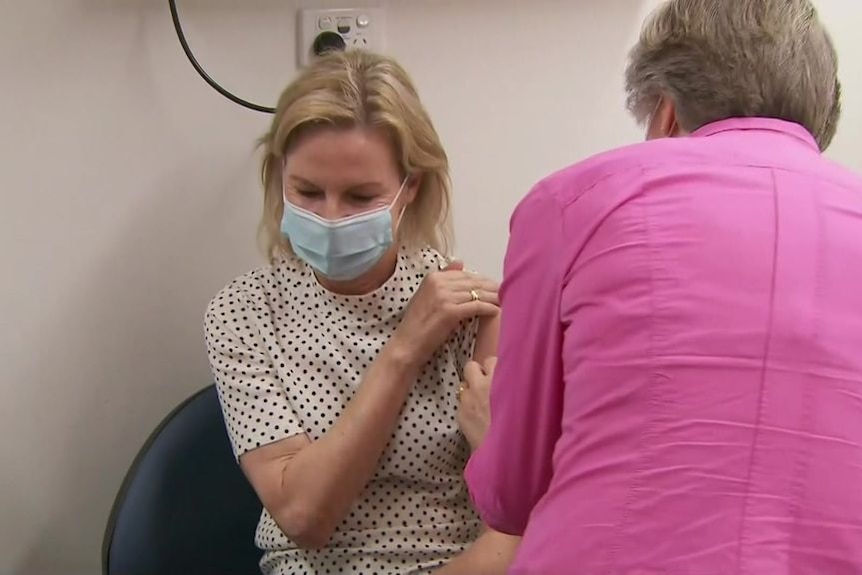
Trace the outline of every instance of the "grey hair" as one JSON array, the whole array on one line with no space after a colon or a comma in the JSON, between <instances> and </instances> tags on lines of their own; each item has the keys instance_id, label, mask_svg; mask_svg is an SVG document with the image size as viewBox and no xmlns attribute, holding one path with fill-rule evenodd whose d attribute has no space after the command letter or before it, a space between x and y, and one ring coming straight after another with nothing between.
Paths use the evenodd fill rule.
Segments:
<instances>
[{"instance_id":1,"label":"grey hair","mask_svg":"<svg viewBox=\"0 0 862 575\"><path fill-rule=\"evenodd\" d=\"M841 87L838 77L838 59L833 43L810 0L669 0L652 14L644 25L638 42L631 51L625 75L628 109L640 124L646 122L662 96L672 98L680 127L689 132L709 123L734 117L772 117L800 124L812 134L822 151L827 148L835 135L841 110Z\"/></svg>"}]
</instances>

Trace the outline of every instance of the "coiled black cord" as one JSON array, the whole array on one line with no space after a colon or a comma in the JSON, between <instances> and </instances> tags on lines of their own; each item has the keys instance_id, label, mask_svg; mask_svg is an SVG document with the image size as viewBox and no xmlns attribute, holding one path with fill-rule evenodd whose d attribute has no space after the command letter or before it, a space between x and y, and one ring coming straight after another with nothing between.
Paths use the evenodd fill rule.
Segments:
<instances>
[{"instance_id":1,"label":"coiled black cord","mask_svg":"<svg viewBox=\"0 0 862 575\"><path fill-rule=\"evenodd\" d=\"M262 106L243 99L233 94L218 84L215 80L211 78L197 61L192 52L185 37L180 21L175 0L168 0L175 31L185 54L194 68L203 79L214 89L223 96L237 104L252 110L265 113L274 114L276 110L272 107Z\"/></svg>"}]
</instances>

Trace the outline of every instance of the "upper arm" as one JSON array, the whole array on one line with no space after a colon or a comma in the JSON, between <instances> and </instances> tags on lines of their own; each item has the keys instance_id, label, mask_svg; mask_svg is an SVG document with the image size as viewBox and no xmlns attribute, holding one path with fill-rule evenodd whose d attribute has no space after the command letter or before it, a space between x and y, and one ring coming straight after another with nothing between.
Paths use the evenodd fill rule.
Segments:
<instances>
[{"instance_id":1,"label":"upper arm","mask_svg":"<svg viewBox=\"0 0 862 575\"><path fill-rule=\"evenodd\" d=\"M477 362L482 363L487 359L492 357L496 357L498 353L498 345L500 325L500 314L492 317L486 317L480 318L477 330L475 346L473 352L472 359Z\"/></svg>"},{"instance_id":2,"label":"upper arm","mask_svg":"<svg viewBox=\"0 0 862 575\"><path fill-rule=\"evenodd\" d=\"M255 303L243 293L230 287L218 295L208 307L205 318L205 338L211 370L216 384L226 426L236 458L240 460L245 453L299 434L304 434L304 430L281 382L260 328L251 318L270 316L259 307L266 304Z\"/></svg>"},{"instance_id":3,"label":"upper arm","mask_svg":"<svg viewBox=\"0 0 862 575\"><path fill-rule=\"evenodd\" d=\"M273 361L261 333L261 328L252 321L252 317L269 317L259 310L245 294L229 287L216 297L208 308L205 318L205 335L210 365L216 384L226 426L234 452L242 470L266 509L274 516L278 516L280 508L283 504L281 484L284 470L298 452L310 443L280 381Z\"/></svg>"},{"instance_id":4,"label":"upper arm","mask_svg":"<svg viewBox=\"0 0 862 575\"><path fill-rule=\"evenodd\" d=\"M489 526L504 533L519 534L523 532L530 512L546 490L551 478L553 449L560 434L563 380L562 375L562 328L559 309L563 273L559 250L562 243L562 210L553 198L540 194L531 194L518 208L513 218L501 292L502 314L498 359L491 391L491 426L483 443L471 458L466 472L474 503Z\"/></svg>"}]
</instances>

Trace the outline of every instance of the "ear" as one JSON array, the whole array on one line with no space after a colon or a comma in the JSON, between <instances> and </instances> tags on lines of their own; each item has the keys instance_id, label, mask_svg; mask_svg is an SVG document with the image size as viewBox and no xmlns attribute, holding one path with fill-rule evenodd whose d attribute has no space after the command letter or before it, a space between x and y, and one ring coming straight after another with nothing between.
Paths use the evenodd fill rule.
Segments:
<instances>
[{"instance_id":1,"label":"ear","mask_svg":"<svg viewBox=\"0 0 862 575\"><path fill-rule=\"evenodd\" d=\"M646 138L648 140L670 137L680 137L683 133L678 122L675 104L671 98L663 96L655 112L649 122Z\"/></svg>"},{"instance_id":2,"label":"ear","mask_svg":"<svg viewBox=\"0 0 862 575\"><path fill-rule=\"evenodd\" d=\"M403 193L405 198L404 203L405 206L409 205L416 199L423 180L423 175L411 175L409 177Z\"/></svg>"}]
</instances>

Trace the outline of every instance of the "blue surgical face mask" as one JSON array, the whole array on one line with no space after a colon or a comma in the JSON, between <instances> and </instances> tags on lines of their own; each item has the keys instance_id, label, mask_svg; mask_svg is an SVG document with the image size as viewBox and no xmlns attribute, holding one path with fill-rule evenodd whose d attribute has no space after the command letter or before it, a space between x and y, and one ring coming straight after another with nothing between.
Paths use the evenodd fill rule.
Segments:
<instances>
[{"instance_id":1,"label":"blue surgical face mask","mask_svg":"<svg viewBox=\"0 0 862 575\"><path fill-rule=\"evenodd\" d=\"M391 208L398 200L407 182L405 177L396 196L388 206L338 220L326 220L285 200L281 229L282 234L289 240L295 254L324 276L334 281L348 281L358 278L373 268L393 244L393 230ZM403 208L399 221L404 212Z\"/></svg>"}]
</instances>

